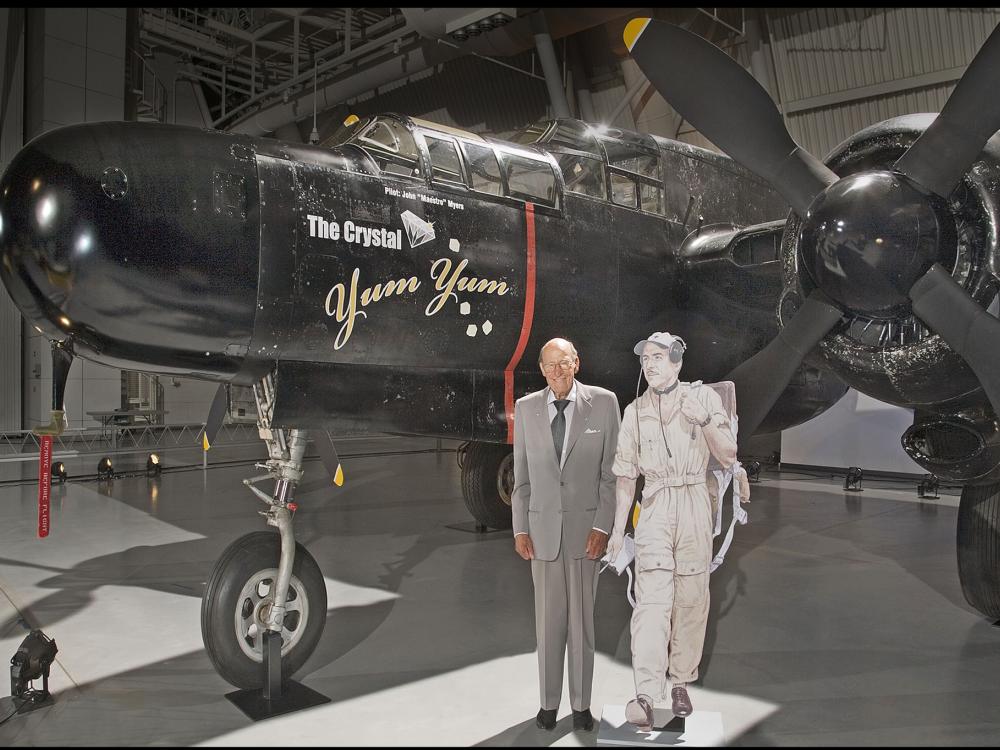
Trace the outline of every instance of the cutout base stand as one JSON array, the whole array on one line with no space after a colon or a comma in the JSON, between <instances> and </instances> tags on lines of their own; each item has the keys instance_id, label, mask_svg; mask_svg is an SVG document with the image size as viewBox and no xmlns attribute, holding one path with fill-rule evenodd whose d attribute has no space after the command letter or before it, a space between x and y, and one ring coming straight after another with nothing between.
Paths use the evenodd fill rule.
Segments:
<instances>
[{"instance_id":1,"label":"cutout base stand","mask_svg":"<svg viewBox=\"0 0 1000 750\"><path fill-rule=\"evenodd\" d=\"M281 679L281 658L280 653L282 642L280 633L269 630L263 635L263 651L264 687L260 689L251 689L237 690L224 696L253 721L257 721L331 702L330 698L296 681Z\"/></svg>"},{"instance_id":2,"label":"cutout base stand","mask_svg":"<svg viewBox=\"0 0 1000 750\"><path fill-rule=\"evenodd\" d=\"M724 736L721 714L717 712L697 710L685 718L675 717L668 708L654 708L653 728L651 732L641 732L625 720L625 705L604 705L598 731L597 746L620 746L668 747L677 745L696 746L717 746L723 744Z\"/></svg>"}]
</instances>

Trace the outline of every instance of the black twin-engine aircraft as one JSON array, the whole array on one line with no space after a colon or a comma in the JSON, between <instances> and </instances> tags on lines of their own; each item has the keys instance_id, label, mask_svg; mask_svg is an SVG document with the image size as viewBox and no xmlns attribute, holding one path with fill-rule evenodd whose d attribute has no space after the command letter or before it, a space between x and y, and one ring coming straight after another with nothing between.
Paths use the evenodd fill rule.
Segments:
<instances>
[{"instance_id":1,"label":"black twin-engine aircraft","mask_svg":"<svg viewBox=\"0 0 1000 750\"><path fill-rule=\"evenodd\" d=\"M290 509L309 437L338 485L344 477L330 434L392 432L469 440L462 465L463 495L477 521L508 528L514 400L540 385L535 355L548 338L567 335L580 348L587 379L630 400L637 373L631 346L654 330L670 330L692 343L685 371L704 380L736 380L742 439L802 423L837 402L849 384L878 398L917 409L903 446L918 463L948 480L967 482L959 515L959 570L970 603L997 617L997 529L979 520L1000 495L1000 446L997 435L998 369L991 359L1000 331L985 309L996 292L1000 143L987 140L1000 126L1000 101L990 95L1000 71L1000 40L991 36L939 118L920 115L883 122L852 137L821 163L794 145L767 95L737 64L706 41L666 24L637 19L626 29L626 41L647 76L690 122L737 159L655 136L560 119L528 128L509 143L391 113L358 121L341 142L311 146L168 125L106 122L59 128L34 139L13 159L0 184L0 274L21 312L54 342L53 433L61 428L64 384L74 354L120 368L211 379L221 384L206 423L205 444L212 442L225 415L225 384L253 385L274 492L245 484L269 506L267 522L280 532L242 536L221 555L206 585L201 625L207 652L221 675L239 688L261 687L263 632L281 633L283 674L296 671L314 650L326 620L326 592L319 566L293 536Z\"/></svg>"}]
</instances>

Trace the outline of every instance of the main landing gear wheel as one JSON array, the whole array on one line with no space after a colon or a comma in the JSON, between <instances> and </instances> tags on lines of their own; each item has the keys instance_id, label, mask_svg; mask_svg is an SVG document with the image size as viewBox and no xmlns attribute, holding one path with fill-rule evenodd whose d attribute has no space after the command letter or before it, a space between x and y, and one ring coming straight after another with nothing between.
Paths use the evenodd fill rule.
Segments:
<instances>
[{"instance_id":1,"label":"main landing gear wheel","mask_svg":"<svg viewBox=\"0 0 1000 750\"><path fill-rule=\"evenodd\" d=\"M463 497L468 510L479 524L496 529L508 529L512 527L511 497L514 481L512 447L507 445L471 442L468 447L461 465Z\"/></svg>"},{"instance_id":2,"label":"main landing gear wheel","mask_svg":"<svg viewBox=\"0 0 1000 750\"><path fill-rule=\"evenodd\" d=\"M281 539L276 532L262 531L243 536L227 547L212 570L202 601L201 622L203 640L209 657L219 674L232 685L244 689L258 689L264 686L263 638L268 610L273 601L273 590L278 571ZM313 652L324 629L327 611L327 599L325 583L317 563L301 544L297 543L282 632L281 673L285 680L299 669Z\"/></svg>"},{"instance_id":3,"label":"main landing gear wheel","mask_svg":"<svg viewBox=\"0 0 1000 750\"><path fill-rule=\"evenodd\" d=\"M959 575L964 596L971 605L991 619L1000 619L1000 483L978 486L966 485L962 491L958 515L957 548Z\"/></svg>"}]
</instances>

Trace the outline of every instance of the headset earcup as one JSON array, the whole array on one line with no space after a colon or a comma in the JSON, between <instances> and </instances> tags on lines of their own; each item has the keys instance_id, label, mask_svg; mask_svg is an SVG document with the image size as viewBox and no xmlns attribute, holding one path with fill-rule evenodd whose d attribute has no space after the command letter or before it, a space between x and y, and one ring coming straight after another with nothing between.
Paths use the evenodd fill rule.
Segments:
<instances>
[{"instance_id":1,"label":"headset earcup","mask_svg":"<svg viewBox=\"0 0 1000 750\"><path fill-rule=\"evenodd\" d=\"M676 363L682 360L684 354L685 348L684 344L679 341L674 341L671 345L668 356L670 361Z\"/></svg>"}]
</instances>

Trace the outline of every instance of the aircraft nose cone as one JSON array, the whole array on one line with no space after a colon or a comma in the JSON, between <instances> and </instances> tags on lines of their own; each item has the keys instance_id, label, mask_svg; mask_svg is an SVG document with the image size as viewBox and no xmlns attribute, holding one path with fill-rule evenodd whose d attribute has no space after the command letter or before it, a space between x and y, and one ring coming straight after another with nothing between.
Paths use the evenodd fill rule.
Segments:
<instances>
[{"instance_id":1,"label":"aircraft nose cone","mask_svg":"<svg viewBox=\"0 0 1000 750\"><path fill-rule=\"evenodd\" d=\"M94 251L100 240L93 210L87 199L94 191L93 180L85 177L80 166L64 158L74 152L71 143L63 143L66 135L57 132L40 137L24 148L13 160L0 181L0 273L13 299L34 324L47 327L54 323L63 331L67 326L60 324L69 314L80 262ZM55 153L63 154L63 158L54 158Z\"/></svg>"},{"instance_id":2,"label":"aircraft nose cone","mask_svg":"<svg viewBox=\"0 0 1000 750\"><path fill-rule=\"evenodd\" d=\"M28 143L14 158L0 181L0 275L24 317L54 340L72 335L76 352L115 367L229 376L242 366L256 311L260 231L257 215L257 166L249 139L222 133L160 124L111 122L74 125L50 131Z\"/></svg>"}]
</instances>

